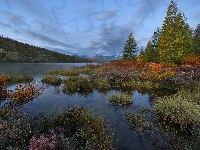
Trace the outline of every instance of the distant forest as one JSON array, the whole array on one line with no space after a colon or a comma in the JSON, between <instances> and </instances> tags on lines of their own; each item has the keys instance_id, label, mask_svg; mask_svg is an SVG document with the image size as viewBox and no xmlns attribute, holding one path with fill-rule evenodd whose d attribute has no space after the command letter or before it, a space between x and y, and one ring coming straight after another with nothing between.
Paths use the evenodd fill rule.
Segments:
<instances>
[{"instance_id":1,"label":"distant forest","mask_svg":"<svg viewBox=\"0 0 200 150\"><path fill-rule=\"evenodd\" d=\"M90 62L92 61L84 58L80 58L76 56L72 56L63 54L45 49L46 48L35 47L37 46L30 45L26 43L19 42L15 40L11 39L7 37L0 36L0 63L44 63L75 63L86 62Z\"/></svg>"}]
</instances>

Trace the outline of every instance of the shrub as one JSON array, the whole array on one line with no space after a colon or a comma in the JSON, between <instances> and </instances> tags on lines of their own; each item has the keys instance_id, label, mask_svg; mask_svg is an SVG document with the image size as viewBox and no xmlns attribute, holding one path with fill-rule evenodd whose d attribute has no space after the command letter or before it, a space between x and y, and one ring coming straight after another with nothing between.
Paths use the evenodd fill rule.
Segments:
<instances>
[{"instance_id":1,"label":"shrub","mask_svg":"<svg viewBox=\"0 0 200 150\"><path fill-rule=\"evenodd\" d=\"M153 67L152 69L148 70L146 70L142 71L141 76L140 74L140 79L144 80L155 81L159 81L164 79L165 78L171 77L175 75L175 73L171 68L167 68L164 70L159 70L159 68L157 68Z\"/></svg>"},{"instance_id":2,"label":"shrub","mask_svg":"<svg viewBox=\"0 0 200 150\"><path fill-rule=\"evenodd\" d=\"M95 83L95 88L100 90L103 89L107 90L111 88L111 86L108 79L104 78L106 79L96 79L94 85Z\"/></svg>"},{"instance_id":3,"label":"shrub","mask_svg":"<svg viewBox=\"0 0 200 150\"><path fill-rule=\"evenodd\" d=\"M29 150L34 150L38 149L41 150L39 149L44 150L42 149L47 150L45 149L54 150L55 148L56 138L56 134L54 134L50 137L46 137L43 135L42 135L38 138L34 137L36 136L32 136L31 140L30 138L30 145Z\"/></svg>"},{"instance_id":4,"label":"shrub","mask_svg":"<svg viewBox=\"0 0 200 150\"><path fill-rule=\"evenodd\" d=\"M93 87L94 87L92 82L91 81L88 77L78 76L76 77L70 77L64 80L65 86L64 84L63 92L69 93L73 93L72 94L76 92L80 93L87 94L93 91Z\"/></svg>"},{"instance_id":5,"label":"shrub","mask_svg":"<svg viewBox=\"0 0 200 150\"><path fill-rule=\"evenodd\" d=\"M170 120L172 123L180 125L180 126L182 129L186 127L188 127L188 125L193 125L197 124L200 125L200 105L192 101L187 99L187 97L185 97L179 93L172 95L167 97L167 96L162 97L158 97L153 107L155 110L159 118L163 118L165 120Z\"/></svg>"},{"instance_id":6,"label":"shrub","mask_svg":"<svg viewBox=\"0 0 200 150\"><path fill-rule=\"evenodd\" d=\"M41 94L44 90L44 88L42 87L36 87L39 85L35 85L35 81L30 84L20 84L16 85L15 91L11 90L9 90L3 95L6 96L8 98L8 102L4 104L4 106L13 108L14 107L19 107L32 100Z\"/></svg>"}]
</instances>

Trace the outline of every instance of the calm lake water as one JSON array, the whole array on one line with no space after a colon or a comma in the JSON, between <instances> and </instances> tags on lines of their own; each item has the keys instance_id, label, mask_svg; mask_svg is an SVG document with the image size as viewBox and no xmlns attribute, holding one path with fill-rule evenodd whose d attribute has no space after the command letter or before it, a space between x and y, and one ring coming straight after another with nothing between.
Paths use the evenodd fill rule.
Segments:
<instances>
[{"instance_id":1,"label":"calm lake water","mask_svg":"<svg viewBox=\"0 0 200 150\"><path fill-rule=\"evenodd\" d=\"M115 142L114 147L118 150L149 150L153 149L152 145L149 142L133 133L134 132L130 130L126 121L125 115L126 111L130 109L134 110L138 110L142 107L150 107L149 98L148 94L141 94L134 90L132 94L133 105L129 108L115 108L111 106L108 101L109 96L116 91L111 91L104 93L100 93L96 91L87 95L74 94L72 96L62 93L62 85L59 87L42 84L40 81L44 75L46 70L49 70L55 68L64 69L68 67L74 67L85 66L85 63L0 63L0 73L9 74L14 74L16 75L26 73L31 74L34 78L39 86L43 86L46 90L41 95L23 106L22 111L27 112L30 116L34 117L34 116L38 117L45 113L51 112L52 110L57 111L65 111L69 105L72 106L80 105L93 110L97 113L103 114L105 119L111 126L114 131L115 135ZM15 88L15 85L11 85L8 87L10 90Z\"/></svg>"}]
</instances>

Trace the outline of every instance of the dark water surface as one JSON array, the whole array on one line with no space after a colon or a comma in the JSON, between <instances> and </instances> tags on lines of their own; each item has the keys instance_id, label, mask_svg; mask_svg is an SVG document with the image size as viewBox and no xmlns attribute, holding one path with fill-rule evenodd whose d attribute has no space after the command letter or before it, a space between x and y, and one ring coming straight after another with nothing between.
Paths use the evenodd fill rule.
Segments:
<instances>
[{"instance_id":1,"label":"dark water surface","mask_svg":"<svg viewBox=\"0 0 200 150\"><path fill-rule=\"evenodd\" d=\"M130 109L134 110L138 110L143 107L150 107L149 98L147 94L145 95L141 94L134 90L132 95L133 105L129 108L115 108L111 106L108 101L109 96L116 91L111 91L104 93L100 93L96 91L87 95L74 94L72 96L62 93L62 85L59 87L42 84L40 81L44 75L46 70L49 70L55 68L64 69L68 67L75 67L87 65L84 63L0 63L0 73L17 75L25 73L31 74L34 78L39 86L43 86L46 90L38 97L24 105L22 111L27 112L30 116L34 117L34 116L38 117L45 113L46 114L53 110L58 112L63 111L67 109L69 105L72 106L80 105L93 110L97 113L103 114L105 119L111 126L114 131L115 135L115 143L114 147L118 150L118 149L127 150L149 150L153 149L150 143L144 139L136 135L130 130L126 121L125 115L126 111ZM8 87L10 90L15 88L15 85L11 85Z\"/></svg>"}]
</instances>

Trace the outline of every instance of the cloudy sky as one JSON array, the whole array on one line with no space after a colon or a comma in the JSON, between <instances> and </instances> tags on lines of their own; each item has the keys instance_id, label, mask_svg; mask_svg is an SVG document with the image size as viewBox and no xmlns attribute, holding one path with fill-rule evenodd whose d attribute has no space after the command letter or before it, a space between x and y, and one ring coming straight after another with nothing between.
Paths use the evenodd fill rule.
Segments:
<instances>
[{"instance_id":1,"label":"cloudy sky","mask_svg":"<svg viewBox=\"0 0 200 150\"><path fill-rule=\"evenodd\" d=\"M157 27L161 27L166 16L166 12L171 0L0 0L0 35L14 39L21 42L27 43L62 53L72 55L76 54L79 55L102 55L106 56L115 55L121 55L123 50L124 45L130 33L132 32L138 44L138 47L145 46L153 34ZM177 5L179 10L184 13L187 18L187 22L191 28L196 28L197 24L200 23L200 0L176 0Z\"/></svg>"}]
</instances>

